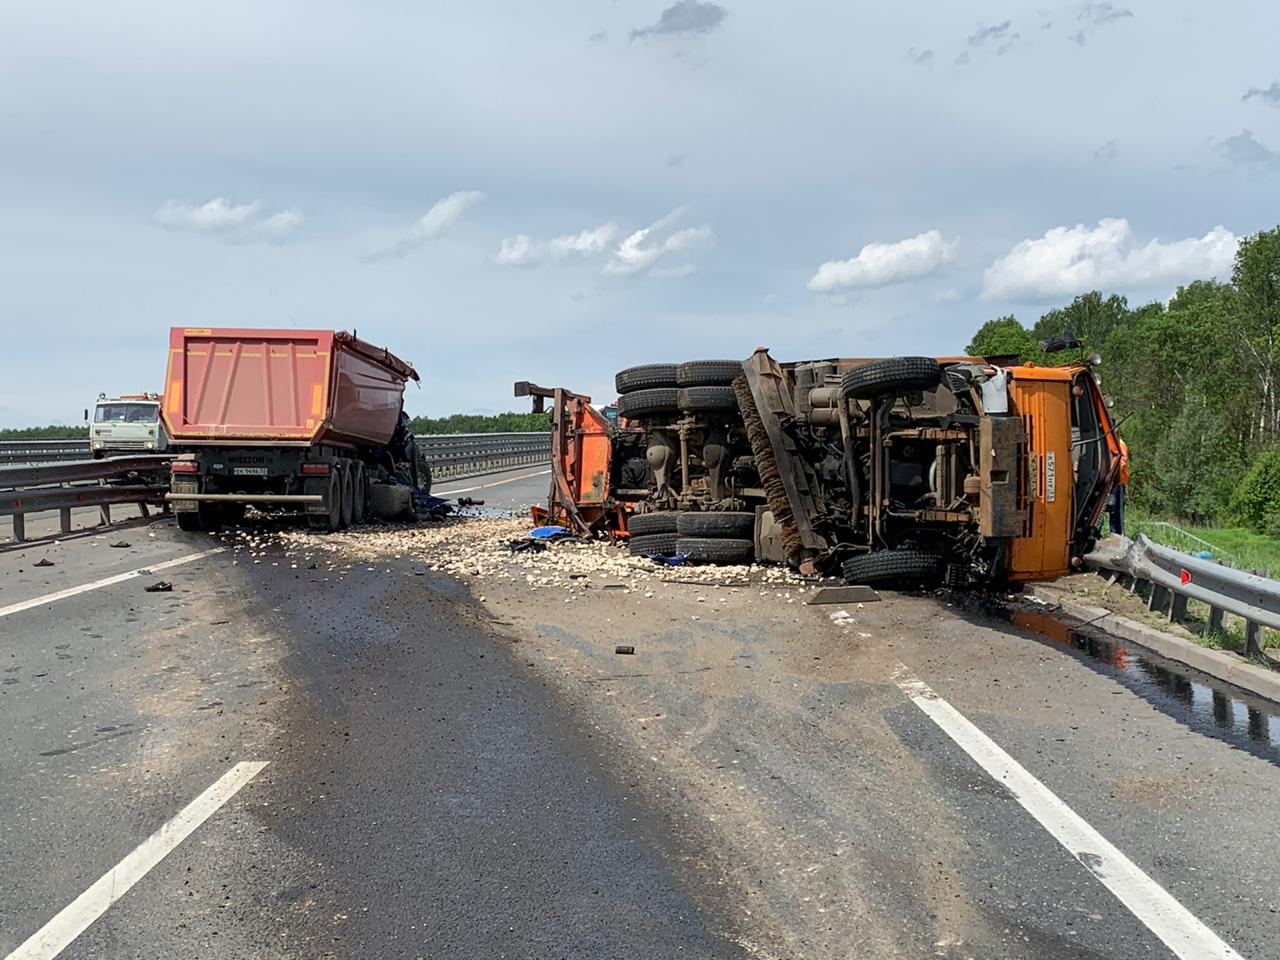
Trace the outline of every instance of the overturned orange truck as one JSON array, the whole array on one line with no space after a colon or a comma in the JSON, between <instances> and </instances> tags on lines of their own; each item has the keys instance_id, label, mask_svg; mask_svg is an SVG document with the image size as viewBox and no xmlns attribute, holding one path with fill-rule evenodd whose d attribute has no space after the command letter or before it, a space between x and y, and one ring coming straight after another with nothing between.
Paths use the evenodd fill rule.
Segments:
<instances>
[{"instance_id":1,"label":"overturned orange truck","mask_svg":"<svg viewBox=\"0 0 1280 960\"><path fill-rule=\"evenodd\" d=\"M625 536L633 554L683 556L688 562L781 562L808 573L841 574L854 583L947 583L955 586L1050 579L1075 570L1095 543L1102 515L1120 468L1120 447L1095 368L1097 360L1047 367L996 357L833 359L780 364L762 348L745 361L700 361L632 367L617 374L617 418L611 418L572 392L517 383L515 393L551 402L553 487L545 516L583 533Z\"/></svg>"}]
</instances>

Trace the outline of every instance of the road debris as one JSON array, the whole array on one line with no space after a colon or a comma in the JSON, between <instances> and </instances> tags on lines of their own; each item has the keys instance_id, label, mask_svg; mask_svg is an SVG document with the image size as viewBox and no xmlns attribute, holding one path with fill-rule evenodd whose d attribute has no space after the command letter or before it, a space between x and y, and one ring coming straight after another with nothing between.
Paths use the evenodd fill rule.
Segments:
<instances>
[{"instance_id":1,"label":"road debris","mask_svg":"<svg viewBox=\"0 0 1280 960\"><path fill-rule=\"evenodd\" d=\"M620 655L634 655L635 649L633 645L615 645L615 654Z\"/></svg>"},{"instance_id":2,"label":"road debris","mask_svg":"<svg viewBox=\"0 0 1280 960\"><path fill-rule=\"evenodd\" d=\"M56 565L51 561L46 558L43 558L32 565L35 567L43 568L46 567L52 567Z\"/></svg>"},{"instance_id":3,"label":"road debris","mask_svg":"<svg viewBox=\"0 0 1280 960\"><path fill-rule=\"evenodd\" d=\"M144 591L150 593L163 593L172 592L173 586L171 582L161 580L144 587Z\"/></svg>"}]
</instances>

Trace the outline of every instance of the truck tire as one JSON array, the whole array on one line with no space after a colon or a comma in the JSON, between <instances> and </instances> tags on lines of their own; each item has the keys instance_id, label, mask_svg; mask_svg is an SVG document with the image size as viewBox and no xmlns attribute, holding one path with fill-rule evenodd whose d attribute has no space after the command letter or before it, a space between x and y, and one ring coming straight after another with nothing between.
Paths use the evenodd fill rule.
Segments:
<instances>
[{"instance_id":1,"label":"truck tire","mask_svg":"<svg viewBox=\"0 0 1280 960\"><path fill-rule=\"evenodd\" d=\"M897 357L870 361L855 367L844 373L841 383L842 395L849 399L869 399L886 394L899 393L909 390L924 390L936 388L941 379L942 367L935 359L924 357Z\"/></svg>"},{"instance_id":2,"label":"truck tire","mask_svg":"<svg viewBox=\"0 0 1280 960\"><path fill-rule=\"evenodd\" d=\"M673 533L656 533L630 537L628 541L628 549L630 554L634 556L645 556L654 554L668 556L677 553L678 541L678 535Z\"/></svg>"},{"instance_id":3,"label":"truck tire","mask_svg":"<svg viewBox=\"0 0 1280 960\"><path fill-rule=\"evenodd\" d=\"M615 375L615 386L618 394L622 395L644 389L677 386L677 366L673 364L650 364L623 369Z\"/></svg>"},{"instance_id":4,"label":"truck tire","mask_svg":"<svg viewBox=\"0 0 1280 960\"><path fill-rule=\"evenodd\" d=\"M681 537L692 538L725 538L739 540L750 540L754 538L755 528L755 512L735 511L708 511L706 512L683 512L678 515L677 530Z\"/></svg>"},{"instance_id":5,"label":"truck tire","mask_svg":"<svg viewBox=\"0 0 1280 960\"><path fill-rule=\"evenodd\" d=\"M364 464L358 461L353 461L353 501L351 521L354 525L364 524L368 510L368 498L367 477Z\"/></svg>"},{"instance_id":6,"label":"truck tire","mask_svg":"<svg viewBox=\"0 0 1280 960\"><path fill-rule=\"evenodd\" d=\"M429 495L432 483L432 474L431 463L426 454L425 450L415 445L415 460L417 468L418 488Z\"/></svg>"},{"instance_id":7,"label":"truck tire","mask_svg":"<svg viewBox=\"0 0 1280 960\"><path fill-rule=\"evenodd\" d=\"M617 405L619 415L626 418L641 418L663 414L673 414L679 412L679 390L673 387L637 390L619 397Z\"/></svg>"},{"instance_id":8,"label":"truck tire","mask_svg":"<svg viewBox=\"0 0 1280 960\"><path fill-rule=\"evenodd\" d=\"M678 541L677 552L686 555L689 562L694 563L721 564L751 564L755 558L754 540L748 539L688 537L681 536Z\"/></svg>"},{"instance_id":9,"label":"truck tire","mask_svg":"<svg viewBox=\"0 0 1280 960\"><path fill-rule=\"evenodd\" d=\"M341 480L341 498L339 528L344 530L351 525L354 508L354 487L353 468L350 461L342 461L340 470Z\"/></svg>"},{"instance_id":10,"label":"truck tire","mask_svg":"<svg viewBox=\"0 0 1280 960\"><path fill-rule=\"evenodd\" d=\"M679 387L713 386L730 386L734 379L744 371L740 361L718 360L705 360L703 361L689 361L678 365L676 379Z\"/></svg>"},{"instance_id":11,"label":"truck tire","mask_svg":"<svg viewBox=\"0 0 1280 960\"><path fill-rule=\"evenodd\" d=\"M680 389L678 401L681 410L693 412L729 412L738 413L738 406L735 392L731 386L698 386Z\"/></svg>"},{"instance_id":12,"label":"truck tire","mask_svg":"<svg viewBox=\"0 0 1280 960\"><path fill-rule=\"evenodd\" d=\"M183 511L175 513L179 529L185 532L201 532L203 528L200 521L200 517L198 511Z\"/></svg>"},{"instance_id":13,"label":"truck tire","mask_svg":"<svg viewBox=\"0 0 1280 960\"><path fill-rule=\"evenodd\" d=\"M941 556L929 551L914 549L882 549L851 557L842 564L842 574L847 583L869 585L915 585L936 579L941 574L943 567Z\"/></svg>"},{"instance_id":14,"label":"truck tire","mask_svg":"<svg viewBox=\"0 0 1280 960\"><path fill-rule=\"evenodd\" d=\"M658 511L656 512L631 514L627 519L627 530L633 537L654 534L676 533L679 511Z\"/></svg>"},{"instance_id":15,"label":"truck tire","mask_svg":"<svg viewBox=\"0 0 1280 960\"><path fill-rule=\"evenodd\" d=\"M341 497L342 483L336 466L331 468L330 478L326 489L324 503L325 513L308 513L307 518L310 528L325 532L334 532L340 529L341 515Z\"/></svg>"},{"instance_id":16,"label":"truck tire","mask_svg":"<svg viewBox=\"0 0 1280 960\"><path fill-rule=\"evenodd\" d=\"M243 523L246 513L247 505L243 503L225 502L218 505L220 518L221 522L228 526L238 526Z\"/></svg>"}]
</instances>

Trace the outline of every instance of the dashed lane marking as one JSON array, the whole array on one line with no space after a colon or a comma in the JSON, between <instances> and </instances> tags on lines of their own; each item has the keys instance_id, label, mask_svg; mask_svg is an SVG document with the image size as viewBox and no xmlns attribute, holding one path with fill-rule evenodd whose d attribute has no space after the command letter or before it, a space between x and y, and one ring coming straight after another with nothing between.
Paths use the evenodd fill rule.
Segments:
<instances>
[{"instance_id":1,"label":"dashed lane marking","mask_svg":"<svg viewBox=\"0 0 1280 960\"><path fill-rule=\"evenodd\" d=\"M222 552L224 548L219 547L150 565L123 573L6 606L0 608L0 618L116 584L141 576L189 563Z\"/></svg>"},{"instance_id":2,"label":"dashed lane marking","mask_svg":"<svg viewBox=\"0 0 1280 960\"><path fill-rule=\"evenodd\" d=\"M1127 908L1182 960L1242 960L1242 956L1225 942L1001 748L947 701L937 694L900 663L892 679L919 708L996 781Z\"/></svg>"},{"instance_id":3,"label":"dashed lane marking","mask_svg":"<svg viewBox=\"0 0 1280 960\"><path fill-rule=\"evenodd\" d=\"M263 769L268 762L239 762L181 811L130 853L9 955L5 960L52 960L151 870Z\"/></svg>"}]
</instances>

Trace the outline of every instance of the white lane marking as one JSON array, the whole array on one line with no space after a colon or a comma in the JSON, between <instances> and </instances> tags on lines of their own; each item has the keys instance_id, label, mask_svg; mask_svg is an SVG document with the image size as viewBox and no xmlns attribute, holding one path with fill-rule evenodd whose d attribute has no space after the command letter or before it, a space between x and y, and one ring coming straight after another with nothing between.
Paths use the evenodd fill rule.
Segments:
<instances>
[{"instance_id":1,"label":"white lane marking","mask_svg":"<svg viewBox=\"0 0 1280 960\"><path fill-rule=\"evenodd\" d=\"M140 576L185 564L222 552L224 548L220 547L150 565L130 571L6 606L0 608L0 617L11 615L22 611L123 582Z\"/></svg>"},{"instance_id":2,"label":"white lane marking","mask_svg":"<svg viewBox=\"0 0 1280 960\"><path fill-rule=\"evenodd\" d=\"M551 468L540 471L485 484L445 491L433 491L433 495L441 497L460 493L471 492L477 490L493 487L534 477L547 475L551 473Z\"/></svg>"},{"instance_id":3,"label":"white lane marking","mask_svg":"<svg viewBox=\"0 0 1280 960\"><path fill-rule=\"evenodd\" d=\"M1184 960L1242 960L1241 956L1221 939L963 715L900 663L892 678L896 684L944 732L1020 803L1063 847L1083 865L1178 957Z\"/></svg>"},{"instance_id":4,"label":"white lane marking","mask_svg":"<svg viewBox=\"0 0 1280 960\"><path fill-rule=\"evenodd\" d=\"M182 810L111 869L8 956L5 960L52 960L164 858L266 766L268 762L239 762Z\"/></svg>"}]
</instances>

